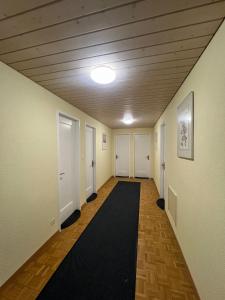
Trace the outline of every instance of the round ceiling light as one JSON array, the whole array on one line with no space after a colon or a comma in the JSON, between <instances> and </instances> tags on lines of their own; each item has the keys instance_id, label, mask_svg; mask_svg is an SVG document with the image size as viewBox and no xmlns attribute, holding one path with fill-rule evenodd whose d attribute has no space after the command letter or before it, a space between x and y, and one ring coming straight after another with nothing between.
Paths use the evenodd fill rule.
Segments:
<instances>
[{"instance_id":1,"label":"round ceiling light","mask_svg":"<svg viewBox=\"0 0 225 300\"><path fill-rule=\"evenodd\" d=\"M108 84L114 81L116 77L115 71L113 70L109 67L101 66L96 68L91 71L91 76L92 80L96 82L96 83L103 84Z\"/></svg>"},{"instance_id":2,"label":"round ceiling light","mask_svg":"<svg viewBox=\"0 0 225 300\"><path fill-rule=\"evenodd\" d=\"M129 125L133 123L134 121L134 120L131 114L125 114L123 119L122 120L123 123L127 125Z\"/></svg>"}]
</instances>

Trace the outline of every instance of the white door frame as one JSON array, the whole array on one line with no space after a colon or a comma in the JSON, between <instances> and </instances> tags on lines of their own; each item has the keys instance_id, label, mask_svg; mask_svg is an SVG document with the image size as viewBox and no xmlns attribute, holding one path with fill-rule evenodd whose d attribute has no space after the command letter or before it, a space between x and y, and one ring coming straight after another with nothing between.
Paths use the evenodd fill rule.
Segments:
<instances>
[{"instance_id":1,"label":"white door frame","mask_svg":"<svg viewBox=\"0 0 225 300\"><path fill-rule=\"evenodd\" d=\"M150 149L151 151L151 135L148 133L134 133L133 136L133 141L134 149L133 154L134 152L133 162L134 178L136 174L134 173L136 172L135 167L135 153L136 147L135 136L138 135L147 135L149 140L149 159L148 174L148 178L152 178L151 156Z\"/></svg>"},{"instance_id":2,"label":"white door frame","mask_svg":"<svg viewBox=\"0 0 225 300\"><path fill-rule=\"evenodd\" d=\"M96 194L97 191L96 186L96 127L95 127L87 122L85 120L85 136L86 134L86 127L89 127L93 129L94 139L93 138L94 142L94 146L93 144L94 150L93 148L94 161L93 174L94 172L93 179L93 190ZM85 144L85 155L86 153L86 142ZM85 156L85 167L86 165L86 154ZM86 167L85 169L85 179L86 177ZM86 135L85 137L85 142L86 140ZM85 188L86 190L86 185ZM86 199L85 200L86 202Z\"/></svg>"},{"instance_id":3,"label":"white door frame","mask_svg":"<svg viewBox=\"0 0 225 300\"><path fill-rule=\"evenodd\" d=\"M129 157L128 162L129 160L128 168L129 172L128 170L129 177L128 175L129 179L131 177L130 170L130 165L131 149L131 134L129 133L122 133L120 134L121 133L117 134L114 137L114 177L116 177L116 157L115 159L116 153L116 148L117 146L116 141L116 137L119 136L124 135L128 135L129 137Z\"/></svg>"},{"instance_id":4,"label":"white door frame","mask_svg":"<svg viewBox=\"0 0 225 300\"><path fill-rule=\"evenodd\" d=\"M58 164L57 168L58 188L58 221L57 219L58 227L59 231L61 231L60 212L60 197L59 199L60 191L60 180L59 176L60 170L60 143L59 130L60 116L66 117L66 118L70 119L75 122L77 131L76 137L77 150L77 154L75 160L77 177L76 184L76 192L77 196L78 206L81 210L80 197L80 119L77 118L66 113L59 111L57 111L56 116L57 137L57 150Z\"/></svg>"},{"instance_id":5,"label":"white door frame","mask_svg":"<svg viewBox=\"0 0 225 300\"><path fill-rule=\"evenodd\" d=\"M165 131L166 127L165 123L164 123L160 125L160 167L160 198L164 198L165 196L165 168L164 170L162 164L165 163Z\"/></svg>"}]
</instances>

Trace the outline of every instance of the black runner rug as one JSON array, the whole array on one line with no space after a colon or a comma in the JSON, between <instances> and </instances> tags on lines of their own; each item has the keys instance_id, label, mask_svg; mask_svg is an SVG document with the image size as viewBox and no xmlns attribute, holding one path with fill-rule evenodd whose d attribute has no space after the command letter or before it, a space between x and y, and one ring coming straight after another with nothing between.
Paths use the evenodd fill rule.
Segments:
<instances>
[{"instance_id":1,"label":"black runner rug","mask_svg":"<svg viewBox=\"0 0 225 300\"><path fill-rule=\"evenodd\" d=\"M136 182L131 182L119 181L95 216L84 231L39 295L36 299L53 300L118 300L131 300L135 299L136 261L137 255L138 222L139 214L140 183Z\"/></svg>"}]
</instances>

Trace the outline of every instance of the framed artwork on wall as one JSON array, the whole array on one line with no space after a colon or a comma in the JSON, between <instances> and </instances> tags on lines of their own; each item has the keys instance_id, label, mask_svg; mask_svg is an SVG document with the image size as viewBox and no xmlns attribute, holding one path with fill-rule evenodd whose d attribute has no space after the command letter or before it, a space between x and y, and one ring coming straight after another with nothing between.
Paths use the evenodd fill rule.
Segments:
<instances>
[{"instance_id":1,"label":"framed artwork on wall","mask_svg":"<svg viewBox=\"0 0 225 300\"><path fill-rule=\"evenodd\" d=\"M102 150L106 150L108 147L108 138L106 134L104 132L102 135Z\"/></svg>"},{"instance_id":2,"label":"framed artwork on wall","mask_svg":"<svg viewBox=\"0 0 225 300\"><path fill-rule=\"evenodd\" d=\"M193 91L188 94L177 108L177 156L181 158L187 159L194 160L194 93Z\"/></svg>"}]
</instances>

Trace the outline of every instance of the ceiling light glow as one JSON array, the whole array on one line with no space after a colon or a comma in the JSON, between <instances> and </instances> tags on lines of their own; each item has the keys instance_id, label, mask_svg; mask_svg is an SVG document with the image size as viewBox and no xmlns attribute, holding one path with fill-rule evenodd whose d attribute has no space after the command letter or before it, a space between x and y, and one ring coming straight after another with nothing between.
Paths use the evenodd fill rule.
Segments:
<instances>
[{"instance_id":1,"label":"ceiling light glow","mask_svg":"<svg viewBox=\"0 0 225 300\"><path fill-rule=\"evenodd\" d=\"M134 121L134 120L131 114L125 114L123 119L122 120L123 123L127 125L129 125L133 123Z\"/></svg>"},{"instance_id":2,"label":"ceiling light glow","mask_svg":"<svg viewBox=\"0 0 225 300\"><path fill-rule=\"evenodd\" d=\"M103 84L108 84L114 81L116 77L115 71L113 70L109 67L101 66L96 68L91 71L91 76L92 80L96 82L96 83Z\"/></svg>"}]
</instances>

